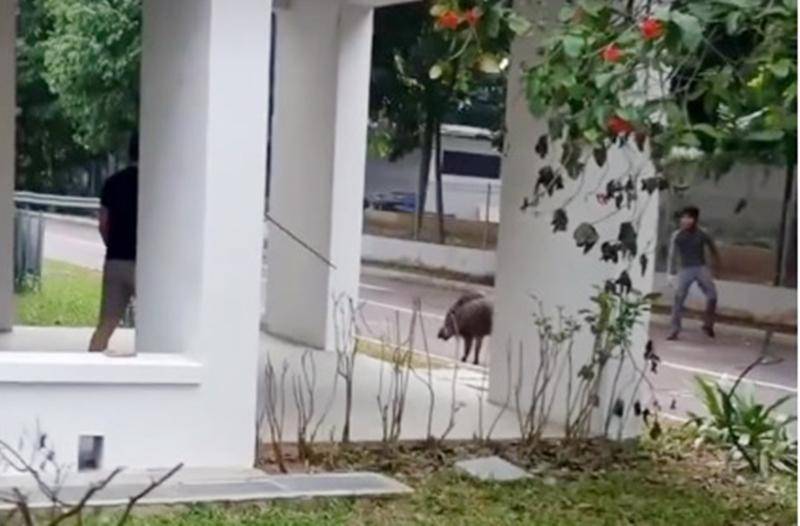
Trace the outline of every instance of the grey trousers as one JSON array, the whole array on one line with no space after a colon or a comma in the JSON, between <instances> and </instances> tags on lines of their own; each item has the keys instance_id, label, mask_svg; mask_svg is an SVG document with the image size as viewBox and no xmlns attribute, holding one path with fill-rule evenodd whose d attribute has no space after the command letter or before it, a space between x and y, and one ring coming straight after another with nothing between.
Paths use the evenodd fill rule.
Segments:
<instances>
[{"instance_id":1,"label":"grey trousers","mask_svg":"<svg viewBox=\"0 0 800 526\"><path fill-rule=\"evenodd\" d=\"M715 318L717 301L717 292L710 269L706 266L695 266L681 269L678 274L677 282L674 301L672 309L671 327L673 333L676 334L681 330L681 323L684 310L684 305L691 285L696 282L699 287L707 299L704 322L704 327L713 328Z\"/></svg>"}]
</instances>

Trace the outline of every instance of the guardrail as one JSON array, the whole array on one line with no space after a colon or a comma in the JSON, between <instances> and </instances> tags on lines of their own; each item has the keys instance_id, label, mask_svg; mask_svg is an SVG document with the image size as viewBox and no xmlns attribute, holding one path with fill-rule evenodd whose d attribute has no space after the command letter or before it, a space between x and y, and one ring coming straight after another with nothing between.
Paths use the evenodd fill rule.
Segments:
<instances>
[{"instance_id":1,"label":"guardrail","mask_svg":"<svg viewBox=\"0 0 800 526\"><path fill-rule=\"evenodd\" d=\"M62 208L69 208L85 210L97 210L101 207L99 198L87 197L80 197L37 193L25 191L19 191L15 193L14 199L15 203L31 205L48 206Z\"/></svg>"},{"instance_id":2,"label":"guardrail","mask_svg":"<svg viewBox=\"0 0 800 526\"><path fill-rule=\"evenodd\" d=\"M29 205L47 206L61 208L69 208L85 210L99 210L100 206L100 198L67 196L50 194L43 194L25 191L17 191L14 196L15 203ZM278 222L267 213L265 213L265 220L271 223L304 248L310 252L326 264L332 268L336 268L326 257L305 242L290 230Z\"/></svg>"}]
</instances>

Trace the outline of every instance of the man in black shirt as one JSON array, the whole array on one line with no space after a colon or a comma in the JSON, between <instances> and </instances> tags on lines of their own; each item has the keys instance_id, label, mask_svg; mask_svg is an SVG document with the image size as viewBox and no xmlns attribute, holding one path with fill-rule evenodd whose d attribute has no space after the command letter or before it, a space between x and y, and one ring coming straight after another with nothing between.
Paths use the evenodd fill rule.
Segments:
<instances>
[{"instance_id":1,"label":"man in black shirt","mask_svg":"<svg viewBox=\"0 0 800 526\"><path fill-rule=\"evenodd\" d=\"M93 352L101 352L107 349L109 341L135 294L135 272L138 186L138 138L134 133L129 146L129 158L131 165L108 178L105 183L101 195L101 207L99 221L99 231L106 247L100 316L98 325L92 337L89 350Z\"/></svg>"}]
</instances>

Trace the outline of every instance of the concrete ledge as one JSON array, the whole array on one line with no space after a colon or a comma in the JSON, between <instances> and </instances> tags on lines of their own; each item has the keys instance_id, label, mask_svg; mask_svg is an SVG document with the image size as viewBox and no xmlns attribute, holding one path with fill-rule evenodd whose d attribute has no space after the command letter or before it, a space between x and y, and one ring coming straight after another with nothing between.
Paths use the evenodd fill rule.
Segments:
<instances>
[{"instance_id":1,"label":"concrete ledge","mask_svg":"<svg viewBox=\"0 0 800 526\"><path fill-rule=\"evenodd\" d=\"M35 352L24 351L22 352L0 352L0 383L25 384L112 384L139 385L197 385L201 383L203 367L200 363L178 354L165 354L148 353L126 358L111 358L99 353Z\"/></svg>"}]
</instances>

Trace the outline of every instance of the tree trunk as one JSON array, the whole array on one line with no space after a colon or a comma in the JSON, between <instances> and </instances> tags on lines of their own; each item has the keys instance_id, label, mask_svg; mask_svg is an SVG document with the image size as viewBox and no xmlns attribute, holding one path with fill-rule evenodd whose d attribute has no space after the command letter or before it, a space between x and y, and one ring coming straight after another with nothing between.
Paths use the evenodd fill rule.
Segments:
<instances>
[{"instance_id":1,"label":"tree trunk","mask_svg":"<svg viewBox=\"0 0 800 526\"><path fill-rule=\"evenodd\" d=\"M436 191L436 202L438 226L438 239L439 243L444 244L445 240L444 213L443 193L442 172L442 144L441 125L437 122L435 128L435 165Z\"/></svg>"},{"instance_id":2,"label":"tree trunk","mask_svg":"<svg viewBox=\"0 0 800 526\"><path fill-rule=\"evenodd\" d=\"M421 144L421 157L418 178L414 229L415 239L419 239L421 233L423 222L429 177L435 131L435 123L432 117L429 116L426 120L424 126Z\"/></svg>"},{"instance_id":3,"label":"tree trunk","mask_svg":"<svg viewBox=\"0 0 800 526\"><path fill-rule=\"evenodd\" d=\"M794 164L787 164L785 186L781 212L781 218L777 248L776 267L774 282L774 286L781 286L785 284L787 260L786 253L789 247L787 232L794 185Z\"/></svg>"}]
</instances>

